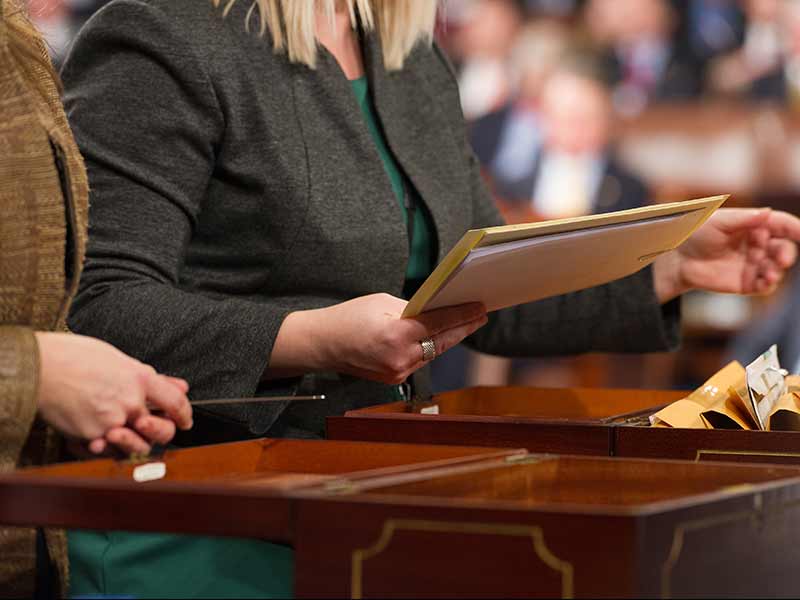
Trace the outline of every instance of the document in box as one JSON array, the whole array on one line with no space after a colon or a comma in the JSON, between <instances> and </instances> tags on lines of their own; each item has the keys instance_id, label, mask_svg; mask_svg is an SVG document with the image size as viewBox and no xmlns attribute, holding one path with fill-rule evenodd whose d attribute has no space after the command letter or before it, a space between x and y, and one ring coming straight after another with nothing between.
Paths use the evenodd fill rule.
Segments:
<instances>
[{"instance_id":1,"label":"document in box","mask_svg":"<svg viewBox=\"0 0 800 600\"><path fill-rule=\"evenodd\" d=\"M410 301L403 316L414 316L428 310L472 302L481 302L491 311L601 285L633 274L650 264L660 255L674 249L689 237L728 197L720 197L663 205L583 218L469 231Z\"/></svg>"}]
</instances>

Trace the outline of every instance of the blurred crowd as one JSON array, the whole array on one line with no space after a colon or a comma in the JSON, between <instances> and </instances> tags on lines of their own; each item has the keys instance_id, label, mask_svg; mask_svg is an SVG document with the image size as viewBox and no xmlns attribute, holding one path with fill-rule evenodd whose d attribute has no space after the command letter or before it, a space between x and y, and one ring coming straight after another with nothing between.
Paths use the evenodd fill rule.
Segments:
<instances>
[{"instance_id":1,"label":"blurred crowd","mask_svg":"<svg viewBox=\"0 0 800 600\"><path fill-rule=\"evenodd\" d=\"M631 120L653 106L719 101L762 102L789 109L797 101L800 72L800 1L790 0L457 0L445 4L440 39L457 67L464 111L472 126L472 141L496 196L512 220L538 215L548 218L633 207L649 200L646 185L621 165L611 149L615 120Z\"/></svg>"},{"instance_id":2,"label":"blurred crowd","mask_svg":"<svg viewBox=\"0 0 800 600\"><path fill-rule=\"evenodd\" d=\"M793 116L800 103L800 0L444 0L437 39L454 63L470 138L496 202L510 223L566 217L634 208L655 201L730 192L744 204L772 203L775 197L761 198L778 183L791 192L781 206L792 211L800 198L800 120ZM793 312L785 307L800 302L800 281L760 318L750 321L755 309L748 298L689 296L684 307L685 320L697 336L699 347L693 349L691 333L683 357L650 365L656 376L648 377L648 366L615 359L599 364L552 361L517 364L456 352L438 367L438 387L452 388L470 384L516 382L559 385L693 385L730 352L745 354L769 338L765 330L787 332L786 323L776 325L777 314L791 320ZM72 38L85 20L108 0L30 0L31 13L50 43L56 64L64 58ZM623 375L611 376L609 364L624 364ZM794 358L800 361L800 335ZM681 373L676 360L690 366Z\"/></svg>"}]
</instances>

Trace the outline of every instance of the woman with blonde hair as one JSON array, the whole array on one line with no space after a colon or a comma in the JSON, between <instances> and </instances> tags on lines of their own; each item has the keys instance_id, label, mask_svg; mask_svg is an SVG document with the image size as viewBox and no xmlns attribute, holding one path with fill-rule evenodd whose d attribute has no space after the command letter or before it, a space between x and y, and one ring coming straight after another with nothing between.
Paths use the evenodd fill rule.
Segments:
<instances>
[{"instance_id":1,"label":"woman with blonde hair","mask_svg":"<svg viewBox=\"0 0 800 600\"><path fill-rule=\"evenodd\" d=\"M147 452L151 441L166 443L173 437L176 423L183 428L191 426L191 408L186 397L187 383L158 375L152 369L114 349L105 342L62 332L71 297L77 288L86 240L87 187L85 170L60 103L58 83L41 39L29 22L20 3L0 0L0 474L22 466L58 459L61 439L55 431L84 442L97 454L112 444L125 452ZM0 528L0 597L45 597L65 594L68 581L67 552L63 532ZM149 415L148 405L164 408L174 421Z\"/></svg>"},{"instance_id":2,"label":"woman with blonde hair","mask_svg":"<svg viewBox=\"0 0 800 600\"><path fill-rule=\"evenodd\" d=\"M500 224L500 218L482 184L479 167L466 142L456 83L447 61L432 40L437 4L432 0L115 0L96 14L80 34L63 70L69 116L89 168L93 194L88 262L70 321L75 330L104 337L129 353L190 380L195 398L247 397L280 391L325 393L326 402L229 406L196 414L196 435L179 441L188 444L256 436L322 437L325 416L406 396L429 396L428 362L462 340L485 352L526 356L601 351L649 351L674 347L678 339L677 295L694 287L741 293L770 291L795 259L800 222L787 214L764 211L722 211L678 251L660 257L653 268L606 286L486 315L482 305L469 305L433 311L415 319L400 319L406 300L468 228ZM230 542L125 536L74 536L70 554L109 592L166 595L174 586L183 595L287 592L287 587L270 589L264 578L288 576L291 561L277 547L243 548ZM173 543L175 563L149 551Z\"/></svg>"}]
</instances>

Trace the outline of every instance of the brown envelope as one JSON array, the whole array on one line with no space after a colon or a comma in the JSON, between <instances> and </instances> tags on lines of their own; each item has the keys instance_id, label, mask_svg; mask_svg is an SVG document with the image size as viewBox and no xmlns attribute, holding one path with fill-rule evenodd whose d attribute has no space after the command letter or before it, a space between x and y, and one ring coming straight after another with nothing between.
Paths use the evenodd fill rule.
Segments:
<instances>
[{"instance_id":1,"label":"brown envelope","mask_svg":"<svg viewBox=\"0 0 800 600\"><path fill-rule=\"evenodd\" d=\"M745 368L739 363L734 361L721 370L710 379L699 389L693 392L686 398L678 401L666 407L651 417L651 421L654 426L664 425L676 428L714 428L708 422L703 420L703 413L710 411L728 417L729 421L736 423L740 420L740 411L728 408L728 402L738 400L737 395L730 390L743 384L745 377ZM721 419L715 416L711 416L713 420Z\"/></svg>"},{"instance_id":2,"label":"brown envelope","mask_svg":"<svg viewBox=\"0 0 800 600\"><path fill-rule=\"evenodd\" d=\"M797 392L792 392L783 395L778 401L768 416L768 430L773 431L800 431L800 394ZM786 386L790 389L797 389L797 385L793 386L789 381L791 379L799 379L788 377Z\"/></svg>"},{"instance_id":3,"label":"brown envelope","mask_svg":"<svg viewBox=\"0 0 800 600\"><path fill-rule=\"evenodd\" d=\"M753 421L752 417L742 402L740 397L733 387L730 388L726 397L721 398L716 402L706 411L700 415L708 429L742 429L747 430L758 429L757 424Z\"/></svg>"}]
</instances>

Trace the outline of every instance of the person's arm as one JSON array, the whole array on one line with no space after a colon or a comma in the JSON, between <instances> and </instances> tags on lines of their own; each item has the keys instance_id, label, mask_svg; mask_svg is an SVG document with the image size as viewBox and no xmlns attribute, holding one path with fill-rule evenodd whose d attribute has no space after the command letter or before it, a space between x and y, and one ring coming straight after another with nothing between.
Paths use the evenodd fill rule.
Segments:
<instances>
[{"instance_id":1,"label":"person's arm","mask_svg":"<svg viewBox=\"0 0 800 600\"><path fill-rule=\"evenodd\" d=\"M81 285L69 320L72 330L106 340L119 349L166 372L190 380L199 397L246 397L254 395L271 354L273 342L288 311L269 304L236 299L218 299L180 289L178 283L186 249L199 217L224 127L223 116L206 68L192 52L187 24L171 21L154 5L124 0L101 9L79 36L62 72L68 116L89 171L92 190L90 240Z\"/></svg>"},{"instance_id":2,"label":"person's arm","mask_svg":"<svg viewBox=\"0 0 800 600\"><path fill-rule=\"evenodd\" d=\"M191 408L186 397L188 386L185 382L160 376L153 369L126 356L101 341L63 333L36 332L26 327L0 325L0 464L9 467L16 465L34 420L38 416L63 434L88 443L91 451L101 453L111 444L124 452L148 452L150 442L167 443L174 436L176 424L184 430L192 426ZM164 411L168 418L153 416L148 408L157 408Z\"/></svg>"}]
</instances>

